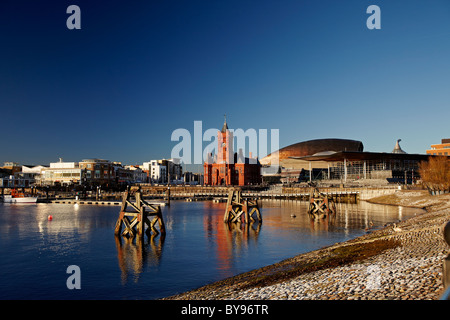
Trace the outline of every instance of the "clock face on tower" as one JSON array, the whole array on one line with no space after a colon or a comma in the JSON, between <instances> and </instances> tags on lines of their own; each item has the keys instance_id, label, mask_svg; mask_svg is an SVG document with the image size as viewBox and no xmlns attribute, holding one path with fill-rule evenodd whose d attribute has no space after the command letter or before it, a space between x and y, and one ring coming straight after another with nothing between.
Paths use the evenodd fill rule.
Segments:
<instances>
[{"instance_id":1,"label":"clock face on tower","mask_svg":"<svg viewBox=\"0 0 450 320\"><path fill-rule=\"evenodd\" d=\"M226 143L224 141L222 144L222 147L225 147L226 145Z\"/></svg>"}]
</instances>

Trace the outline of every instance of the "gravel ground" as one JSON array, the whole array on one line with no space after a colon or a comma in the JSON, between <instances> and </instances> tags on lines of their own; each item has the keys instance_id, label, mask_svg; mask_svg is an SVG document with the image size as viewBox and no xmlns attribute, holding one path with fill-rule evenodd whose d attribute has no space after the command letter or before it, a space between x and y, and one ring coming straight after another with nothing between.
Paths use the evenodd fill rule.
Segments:
<instances>
[{"instance_id":1,"label":"gravel ground","mask_svg":"<svg viewBox=\"0 0 450 320\"><path fill-rule=\"evenodd\" d=\"M359 238L291 258L270 266L255 270L184 293L166 298L167 300L178 299L201 300L205 299L258 300L273 299L356 300L432 300L439 299L444 290L442 282L442 262L450 251L448 246L443 239L442 228L450 219L450 195L430 196L423 192L404 191L388 196L372 199L370 202L425 207L426 213L370 233Z\"/></svg>"}]
</instances>

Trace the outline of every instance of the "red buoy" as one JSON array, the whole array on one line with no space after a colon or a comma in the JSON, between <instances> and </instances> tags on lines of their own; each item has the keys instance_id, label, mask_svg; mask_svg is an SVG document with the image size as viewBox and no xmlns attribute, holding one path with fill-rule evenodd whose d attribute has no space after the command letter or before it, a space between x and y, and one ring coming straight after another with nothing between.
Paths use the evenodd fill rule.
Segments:
<instances>
[{"instance_id":1,"label":"red buoy","mask_svg":"<svg viewBox=\"0 0 450 320\"><path fill-rule=\"evenodd\" d=\"M49 222L50 221L53 219L52 215L49 215L48 218Z\"/></svg>"}]
</instances>

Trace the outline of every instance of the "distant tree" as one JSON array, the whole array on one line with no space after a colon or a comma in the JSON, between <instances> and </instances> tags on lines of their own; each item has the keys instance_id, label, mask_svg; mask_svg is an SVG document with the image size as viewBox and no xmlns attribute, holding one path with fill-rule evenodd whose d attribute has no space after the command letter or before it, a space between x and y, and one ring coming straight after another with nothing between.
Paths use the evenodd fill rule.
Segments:
<instances>
[{"instance_id":1,"label":"distant tree","mask_svg":"<svg viewBox=\"0 0 450 320\"><path fill-rule=\"evenodd\" d=\"M447 156L437 156L435 157L431 157L426 161L422 161L419 165L419 172L423 185L430 191L450 191L450 162Z\"/></svg>"}]
</instances>

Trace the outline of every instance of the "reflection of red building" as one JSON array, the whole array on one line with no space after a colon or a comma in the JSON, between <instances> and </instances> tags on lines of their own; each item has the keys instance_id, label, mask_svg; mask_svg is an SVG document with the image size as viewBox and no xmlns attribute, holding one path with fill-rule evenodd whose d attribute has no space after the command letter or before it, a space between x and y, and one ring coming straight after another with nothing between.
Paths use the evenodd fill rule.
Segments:
<instances>
[{"instance_id":1,"label":"reflection of red building","mask_svg":"<svg viewBox=\"0 0 450 320\"><path fill-rule=\"evenodd\" d=\"M261 166L257 158L252 158L250 153L250 158L244 157L241 149L239 154L233 152L233 135L228 128L226 121L225 121L221 131L218 131L218 152L216 160L210 159L204 163L204 177L206 185L241 185L239 186L261 183L261 177L260 170Z\"/></svg>"}]
</instances>

